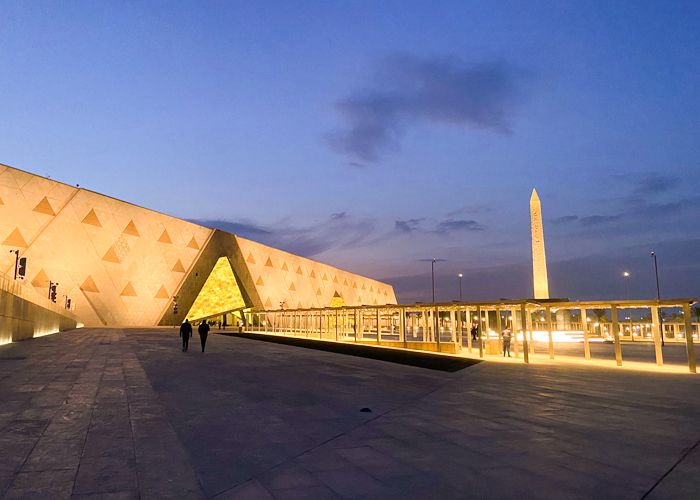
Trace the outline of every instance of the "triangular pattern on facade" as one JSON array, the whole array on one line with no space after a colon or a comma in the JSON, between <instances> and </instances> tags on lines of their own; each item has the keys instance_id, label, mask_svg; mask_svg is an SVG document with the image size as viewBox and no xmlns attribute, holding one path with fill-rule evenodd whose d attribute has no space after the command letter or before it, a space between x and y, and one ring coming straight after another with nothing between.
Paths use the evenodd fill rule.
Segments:
<instances>
[{"instance_id":1,"label":"triangular pattern on facade","mask_svg":"<svg viewBox=\"0 0 700 500\"><path fill-rule=\"evenodd\" d=\"M263 281L262 276L260 276L255 283L255 284L260 286L264 286L264 282Z\"/></svg>"},{"instance_id":2,"label":"triangular pattern on facade","mask_svg":"<svg viewBox=\"0 0 700 500\"><path fill-rule=\"evenodd\" d=\"M102 228L102 225L99 219L94 210L95 209L91 209L86 216L82 219L82 223L91 225Z\"/></svg>"},{"instance_id":3,"label":"triangular pattern on facade","mask_svg":"<svg viewBox=\"0 0 700 500\"><path fill-rule=\"evenodd\" d=\"M270 257L269 256L265 264L265 267L273 267L273 265L272 261Z\"/></svg>"},{"instance_id":4,"label":"triangular pattern on facade","mask_svg":"<svg viewBox=\"0 0 700 500\"><path fill-rule=\"evenodd\" d=\"M186 271L180 259L179 258L171 270L174 272L185 273Z\"/></svg>"},{"instance_id":5,"label":"triangular pattern on facade","mask_svg":"<svg viewBox=\"0 0 700 500\"><path fill-rule=\"evenodd\" d=\"M115 263L120 264L121 260L117 254L114 248L114 246L111 246L102 258L103 261Z\"/></svg>"},{"instance_id":6,"label":"triangular pattern on facade","mask_svg":"<svg viewBox=\"0 0 700 500\"><path fill-rule=\"evenodd\" d=\"M56 215L47 197L44 197L35 207L33 210L35 212L40 213L51 216L55 216Z\"/></svg>"},{"instance_id":7,"label":"triangular pattern on facade","mask_svg":"<svg viewBox=\"0 0 700 500\"><path fill-rule=\"evenodd\" d=\"M99 290L93 279L91 275L89 275L80 287L81 291L88 292L99 293Z\"/></svg>"},{"instance_id":8,"label":"triangular pattern on facade","mask_svg":"<svg viewBox=\"0 0 700 500\"><path fill-rule=\"evenodd\" d=\"M292 282L289 287L288 289L291 291L296 291L296 288L293 282Z\"/></svg>"},{"instance_id":9,"label":"triangular pattern on facade","mask_svg":"<svg viewBox=\"0 0 700 500\"><path fill-rule=\"evenodd\" d=\"M168 244L172 244L172 240L167 230L164 230L160 237L156 240L160 243Z\"/></svg>"},{"instance_id":10,"label":"triangular pattern on facade","mask_svg":"<svg viewBox=\"0 0 700 500\"><path fill-rule=\"evenodd\" d=\"M250 252L246 260L246 262L252 264L256 264L255 258L254 257L252 253L253 252Z\"/></svg>"},{"instance_id":11,"label":"triangular pattern on facade","mask_svg":"<svg viewBox=\"0 0 700 500\"><path fill-rule=\"evenodd\" d=\"M303 274L301 267L302 266L298 266L297 271L296 269L296 274L300 275L304 275Z\"/></svg>"},{"instance_id":12,"label":"triangular pattern on facade","mask_svg":"<svg viewBox=\"0 0 700 500\"><path fill-rule=\"evenodd\" d=\"M120 295L121 296L135 297L138 295L137 294L131 282L129 281L122 291Z\"/></svg>"},{"instance_id":13,"label":"triangular pattern on facade","mask_svg":"<svg viewBox=\"0 0 700 500\"><path fill-rule=\"evenodd\" d=\"M199 250L200 248L196 241L194 235L188 244L187 247L192 249Z\"/></svg>"},{"instance_id":14,"label":"triangular pattern on facade","mask_svg":"<svg viewBox=\"0 0 700 500\"><path fill-rule=\"evenodd\" d=\"M158 291L155 295L154 298L161 299L166 299L170 298L170 297L164 285L161 285Z\"/></svg>"},{"instance_id":15,"label":"triangular pattern on facade","mask_svg":"<svg viewBox=\"0 0 700 500\"><path fill-rule=\"evenodd\" d=\"M19 230L19 228L15 228L1 244L9 246L21 247L25 248L28 246L24 238Z\"/></svg>"},{"instance_id":16,"label":"triangular pattern on facade","mask_svg":"<svg viewBox=\"0 0 700 500\"><path fill-rule=\"evenodd\" d=\"M133 220L130 220L130 221L127 225L122 232L123 234L132 235L130 236L140 237L140 234L137 229Z\"/></svg>"},{"instance_id":17,"label":"triangular pattern on facade","mask_svg":"<svg viewBox=\"0 0 700 500\"><path fill-rule=\"evenodd\" d=\"M31 285L37 288L48 288L48 284L49 278L43 268L39 272L31 282Z\"/></svg>"}]
</instances>

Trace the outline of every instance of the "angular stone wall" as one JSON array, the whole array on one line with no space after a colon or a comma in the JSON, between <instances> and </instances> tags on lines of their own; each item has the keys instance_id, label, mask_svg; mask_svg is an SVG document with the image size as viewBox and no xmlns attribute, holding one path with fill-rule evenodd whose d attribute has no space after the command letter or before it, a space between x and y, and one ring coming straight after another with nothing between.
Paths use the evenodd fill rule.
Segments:
<instances>
[{"instance_id":1,"label":"angular stone wall","mask_svg":"<svg viewBox=\"0 0 700 500\"><path fill-rule=\"evenodd\" d=\"M0 274L0 344L8 343L76 328L78 321L75 315L21 284L3 274Z\"/></svg>"}]
</instances>

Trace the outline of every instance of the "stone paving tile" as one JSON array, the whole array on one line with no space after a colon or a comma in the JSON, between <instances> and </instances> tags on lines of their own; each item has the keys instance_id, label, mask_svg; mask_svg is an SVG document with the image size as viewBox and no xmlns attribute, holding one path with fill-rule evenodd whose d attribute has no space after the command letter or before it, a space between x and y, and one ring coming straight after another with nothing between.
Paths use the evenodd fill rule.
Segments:
<instances>
[{"instance_id":1,"label":"stone paving tile","mask_svg":"<svg viewBox=\"0 0 700 500\"><path fill-rule=\"evenodd\" d=\"M567 366L479 365L453 374L229 337L211 336L207 353L181 352L175 331L96 329L62 333L0 347L0 498L148 499L155 498L285 499L372 498L452 499L465 498L639 499L667 473L648 499L697 498L700 463L697 447L668 474L669 470L700 438L700 377ZM371 413L358 412L363 406L373 409Z\"/></svg>"},{"instance_id":2,"label":"stone paving tile","mask_svg":"<svg viewBox=\"0 0 700 500\"><path fill-rule=\"evenodd\" d=\"M30 498L33 500L62 500L71 498L73 483L76 472L75 470L58 470L52 471L21 472L15 475L10 487L3 495L3 500L25 499Z\"/></svg>"}]
</instances>

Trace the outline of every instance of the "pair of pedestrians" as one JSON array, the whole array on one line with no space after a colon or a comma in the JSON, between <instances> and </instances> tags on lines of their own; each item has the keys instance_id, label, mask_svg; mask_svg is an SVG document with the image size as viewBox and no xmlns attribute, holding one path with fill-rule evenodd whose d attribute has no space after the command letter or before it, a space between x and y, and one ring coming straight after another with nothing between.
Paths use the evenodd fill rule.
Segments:
<instances>
[{"instance_id":1,"label":"pair of pedestrians","mask_svg":"<svg viewBox=\"0 0 700 500\"><path fill-rule=\"evenodd\" d=\"M181 324L180 331L180 337L182 338L183 346L182 350L183 352L188 350L188 346L189 338L193 332L192 326L187 318L185 322ZM204 352L207 338L210 327L206 321L202 321L198 327L198 332L200 336L202 352Z\"/></svg>"}]
</instances>

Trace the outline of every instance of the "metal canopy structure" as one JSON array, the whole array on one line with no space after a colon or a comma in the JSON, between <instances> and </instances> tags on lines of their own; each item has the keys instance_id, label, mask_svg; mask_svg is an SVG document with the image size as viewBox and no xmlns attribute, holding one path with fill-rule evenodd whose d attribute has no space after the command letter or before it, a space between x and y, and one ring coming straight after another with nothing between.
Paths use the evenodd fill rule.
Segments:
<instances>
[{"instance_id":1,"label":"metal canopy structure","mask_svg":"<svg viewBox=\"0 0 700 500\"><path fill-rule=\"evenodd\" d=\"M544 322L547 334L550 359L554 359L554 349L552 313L562 310L576 310L581 311L584 357L590 359L590 328L587 322L587 310L610 310L612 319L612 336L617 367L622 365L620 318L618 314L620 309L649 309L651 313L657 366L663 366L662 338L660 308L683 308L683 324L689 371L697 373L690 308L698 298L674 298L658 300L573 301L561 299L505 299L497 301L459 302L371 305L288 309L274 311L248 310L243 312L246 328L264 333L300 336L321 340L343 342L358 342L384 347L430 351L456 355L462 355L464 331L470 332L474 319L477 333L475 341L468 332L466 348L470 354L476 348L481 358L486 354L499 353L499 333L507 328L513 331L515 356L519 357L521 348L524 363L529 363L530 355L534 354L534 328L533 314L544 311ZM489 313L496 310L495 339L490 336ZM503 312L511 314L502 318Z\"/></svg>"}]
</instances>

